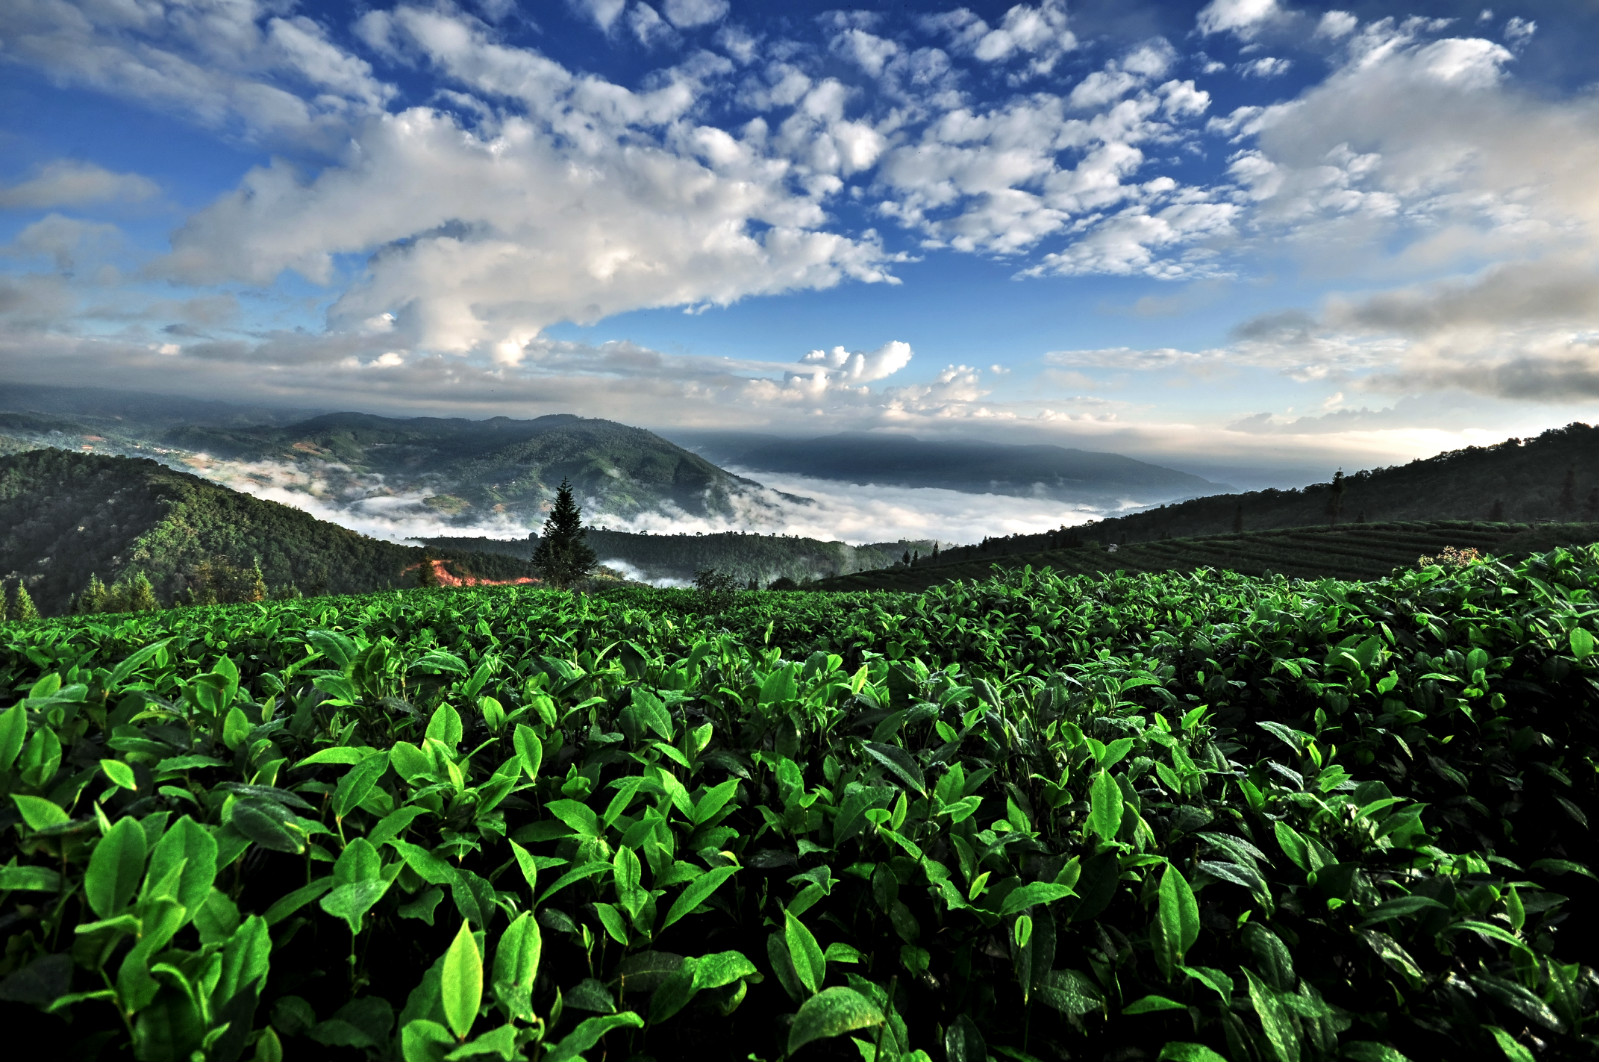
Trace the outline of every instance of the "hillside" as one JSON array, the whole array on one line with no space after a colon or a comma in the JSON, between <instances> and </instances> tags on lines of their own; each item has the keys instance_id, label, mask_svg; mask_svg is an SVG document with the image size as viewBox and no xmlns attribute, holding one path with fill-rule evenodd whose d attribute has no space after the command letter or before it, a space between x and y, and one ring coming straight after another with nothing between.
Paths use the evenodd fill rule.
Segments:
<instances>
[{"instance_id":1,"label":"hillside","mask_svg":"<svg viewBox=\"0 0 1599 1062\"><path fill-rule=\"evenodd\" d=\"M24 581L38 608L47 615L60 614L95 574L107 584L136 571L147 573L161 602L170 601L189 586L199 564L223 559L246 568L258 561L270 589L336 593L362 592L411 583L404 569L417 563L419 550L367 537L278 503L257 499L147 460L44 449L0 458L0 582ZM443 555L457 575L467 571L485 578L508 579L527 574L524 568L499 557L451 552Z\"/></svg>"},{"instance_id":2,"label":"hillside","mask_svg":"<svg viewBox=\"0 0 1599 1062\"><path fill-rule=\"evenodd\" d=\"M762 588L780 577L800 581L822 576L888 567L908 551L930 552L932 540L910 540L854 546L846 543L793 536L727 532L699 535L652 535L590 529L585 536L603 564L621 568L647 581L690 581L698 569L711 568L732 574L741 584L753 578ZM526 540L500 540L473 536L420 539L434 549L502 554L527 561L539 537L533 534Z\"/></svg>"},{"instance_id":3,"label":"hillside","mask_svg":"<svg viewBox=\"0 0 1599 1062\"><path fill-rule=\"evenodd\" d=\"M942 488L975 493L1049 497L1067 501L1099 499L1121 500L1129 496L1152 500L1186 497L1216 489L1219 485L1190 474L1112 453L1094 452L1046 444L1022 445L960 440L923 440L908 436L871 432L851 432L807 439L787 439L750 433L704 433L683 435L683 440L718 464L747 470L796 474L860 484Z\"/></svg>"},{"instance_id":4,"label":"hillside","mask_svg":"<svg viewBox=\"0 0 1599 1062\"><path fill-rule=\"evenodd\" d=\"M97 391L78 402L51 389L27 389L0 397L0 432L16 442L0 446L0 452L38 446L145 457L248 491L265 484L314 494L322 501L354 512L396 506L467 528L491 525L536 526L563 477L570 480L586 512L623 519L646 514L705 517L755 515L775 502L771 493L648 431L600 419L561 414L534 419L392 418L346 411L285 422L282 414L210 403L165 404L155 395L131 401L124 407Z\"/></svg>"},{"instance_id":5,"label":"hillside","mask_svg":"<svg viewBox=\"0 0 1599 1062\"><path fill-rule=\"evenodd\" d=\"M1012 554L992 553L954 562L859 572L819 582L816 589L917 591L955 579L988 579L995 564L1004 569L1049 568L1064 576L1108 572L1190 572L1203 568L1233 571L1248 575L1280 574L1300 578L1379 579L1395 570L1414 567L1421 556L1435 556L1450 546L1509 559L1562 546L1599 542L1599 522L1532 525L1462 521L1409 522L1292 528L1116 545L1113 551L1098 543Z\"/></svg>"}]
</instances>

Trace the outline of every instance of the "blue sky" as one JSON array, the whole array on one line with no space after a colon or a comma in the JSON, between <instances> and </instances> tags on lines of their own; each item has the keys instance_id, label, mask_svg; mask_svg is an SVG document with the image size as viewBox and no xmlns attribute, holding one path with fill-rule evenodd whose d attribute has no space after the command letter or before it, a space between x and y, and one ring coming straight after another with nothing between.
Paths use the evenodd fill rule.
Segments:
<instances>
[{"instance_id":1,"label":"blue sky","mask_svg":"<svg viewBox=\"0 0 1599 1062\"><path fill-rule=\"evenodd\" d=\"M1059 443L1193 462L1381 464L1599 414L1599 59L1599 6L1590 3L1297 5L1278 0L1195 3L770 5L721 0L561 0L353 6L272 0L0 0L0 380L114 386L323 408L479 416L575 412L668 430L725 427L801 434L867 428Z\"/></svg>"}]
</instances>

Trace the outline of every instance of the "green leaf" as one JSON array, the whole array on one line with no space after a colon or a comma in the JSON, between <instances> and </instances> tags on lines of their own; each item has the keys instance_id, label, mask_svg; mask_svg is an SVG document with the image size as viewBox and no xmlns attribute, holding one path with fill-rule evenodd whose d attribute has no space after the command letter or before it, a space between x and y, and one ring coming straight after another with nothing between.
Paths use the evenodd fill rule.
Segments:
<instances>
[{"instance_id":1,"label":"green leaf","mask_svg":"<svg viewBox=\"0 0 1599 1062\"><path fill-rule=\"evenodd\" d=\"M1493 1037L1509 1062L1535 1062L1535 1057L1529 1049L1517 1042L1510 1033L1496 1026L1485 1026L1487 1030ZM1574 631L1573 636L1578 632Z\"/></svg>"},{"instance_id":2,"label":"green leaf","mask_svg":"<svg viewBox=\"0 0 1599 1062\"><path fill-rule=\"evenodd\" d=\"M1384 1044L1370 1041L1354 1041L1343 1044L1343 1056L1355 1062L1412 1062L1409 1058L1396 1049ZM1527 1055L1529 1062L1533 1056Z\"/></svg>"},{"instance_id":3,"label":"green leaf","mask_svg":"<svg viewBox=\"0 0 1599 1062\"><path fill-rule=\"evenodd\" d=\"M968 1013L961 1013L947 1028L944 1040L946 1062L985 1062L988 1057L988 1049L985 1040L976 1024Z\"/></svg>"},{"instance_id":4,"label":"green leaf","mask_svg":"<svg viewBox=\"0 0 1599 1062\"><path fill-rule=\"evenodd\" d=\"M370 878L336 886L320 900L320 907L330 915L345 920L353 936L360 934L362 917L387 893L390 882L381 878L374 879Z\"/></svg>"},{"instance_id":5,"label":"green leaf","mask_svg":"<svg viewBox=\"0 0 1599 1062\"><path fill-rule=\"evenodd\" d=\"M792 912L785 910L784 938L797 975L802 985L813 995L817 992L825 980L826 968L825 956L814 936Z\"/></svg>"},{"instance_id":6,"label":"green leaf","mask_svg":"<svg viewBox=\"0 0 1599 1062\"><path fill-rule=\"evenodd\" d=\"M1171 1010L1185 1010L1186 1005L1163 996L1152 994L1143 997L1125 1006L1122 1010L1122 1014L1133 1015Z\"/></svg>"},{"instance_id":7,"label":"green leaf","mask_svg":"<svg viewBox=\"0 0 1599 1062\"><path fill-rule=\"evenodd\" d=\"M1448 910L1446 906L1439 901L1430 897L1412 894L1402 896L1383 902L1374 909L1361 925L1370 926L1430 909Z\"/></svg>"},{"instance_id":8,"label":"green leaf","mask_svg":"<svg viewBox=\"0 0 1599 1062\"><path fill-rule=\"evenodd\" d=\"M115 690L138 670L143 663L153 657L168 645L174 638L170 637L144 646L122 661L113 669L107 678L104 687L108 691Z\"/></svg>"},{"instance_id":9,"label":"green leaf","mask_svg":"<svg viewBox=\"0 0 1599 1062\"><path fill-rule=\"evenodd\" d=\"M31 830L38 831L70 822L70 817L66 811L52 801L45 798L31 795L13 794L13 798L24 821Z\"/></svg>"},{"instance_id":10,"label":"green leaf","mask_svg":"<svg viewBox=\"0 0 1599 1062\"><path fill-rule=\"evenodd\" d=\"M759 695L759 705L764 706L794 700L798 695L798 688L793 666L784 664L773 670L762 680Z\"/></svg>"},{"instance_id":11,"label":"green leaf","mask_svg":"<svg viewBox=\"0 0 1599 1062\"><path fill-rule=\"evenodd\" d=\"M309 903L315 900L334 886L334 881L331 875L317 879L281 897L270 906L263 916L264 920L268 926L275 925Z\"/></svg>"},{"instance_id":12,"label":"green leaf","mask_svg":"<svg viewBox=\"0 0 1599 1062\"><path fill-rule=\"evenodd\" d=\"M1013 889L1005 898L998 913L1004 918L1040 903L1046 905L1075 894L1075 889L1065 885L1043 882L1034 882Z\"/></svg>"},{"instance_id":13,"label":"green leaf","mask_svg":"<svg viewBox=\"0 0 1599 1062\"><path fill-rule=\"evenodd\" d=\"M458 1039L465 1037L475 1022L481 1001L483 982L482 957L469 923L463 921L462 925L444 957L441 978L442 1003L447 1025Z\"/></svg>"},{"instance_id":14,"label":"green leaf","mask_svg":"<svg viewBox=\"0 0 1599 1062\"><path fill-rule=\"evenodd\" d=\"M60 875L57 871L43 867L28 865L0 865L0 892L12 890L54 892L59 890L61 881Z\"/></svg>"},{"instance_id":15,"label":"green leaf","mask_svg":"<svg viewBox=\"0 0 1599 1062\"><path fill-rule=\"evenodd\" d=\"M322 749L293 765L297 768L319 765L353 765L360 762L377 750L365 746L335 746Z\"/></svg>"},{"instance_id":16,"label":"green leaf","mask_svg":"<svg viewBox=\"0 0 1599 1062\"><path fill-rule=\"evenodd\" d=\"M543 756L543 746L538 736L529 726L518 723L513 733L513 744L520 765L530 781L536 781Z\"/></svg>"},{"instance_id":17,"label":"green leaf","mask_svg":"<svg viewBox=\"0 0 1599 1062\"><path fill-rule=\"evenodd\" d=\"M367 799L389 766L389 754L385 751L378 751L368 756L359 763L353 766L340 778L333 796L334 815L342 819Z\"/></svg>"},{"instance_id":18,"label":"green leaf","mask_svg":"<svg viewBox=\"0 0 1599 1062\"><path fill-rule=\"evenodd\" d=\"M556 1045L545 1058L543 1062L567 1062L592 1048L606 1033L619 1028L641 1028L644 1024L643 1018L631 1011L586 1019Z\"/></svg>"},{"instance_id":19,"label":"green leaf","mask_svg":"<svg viewBox=\"0 0 1599 1062\"><path fill-rule=\"evenodd\" d=\"M23 746L27 733L27 724L24 706L19 702L0 714L0 772L8 771L15 761Z\"/></svg>"},{"instance_id":20,"label":"green leaf","mask_svg":"<svg viewBox=\"0 0 1599 1062\"><path fill-rule=\"evenodd\" d=\"M434 712L425 731L425 737L441 741L448 749L455 749L459 744L463 735L463 725L459 714L454 707L446 703L440 705Z\"/></svg>"},{"instance_id":21,"label":"green leaf","mask_svg":"<svg viewBox=\"0 0 1599 1062\"><path fill-rule=\"evenodd\" d=\"M731 778L706 792L694 806L692 820L696 826L704 824L716 815L734 795L739 782L738 778Z\"/></svg>"},{"instance_id":22,"label":"green leaf","mask_svg":"<svg viewBox=\"0 0 1599 1062\"><path fill-rule=\"evenodd\" d=\"M662 931L691 912L707 899L724 882L740 868L733 866L715 868L700 875L688 885L671 906L660 926Z\"/></svg>"},{"instance_id":23,"label":"green leaf","mask_svg":"<svg viewBox=\"0 0 1599 1062\"><path fill-rule=\"evenodd\" d=\"M496 945L492 982L495 995L511 1016L532 1022L534 1015L531 1004L531 994L541 961L542 949L541 930L531 912L524 912L505 929Z\"/></svg>"},{"instance_id":24,"label":"green leaf","mask_svg":"<svg viewBox=\"0 0 1599 1062\"><path fill-rule=\"evenodd\" d=\"M424 1018L407 1021L400 1030L402 1062L443 1062L445 1048L454 1043L454 1039L447 1028L437 1022Z\"/></svg>"},{"instance_id":25,"label":"green leaf","mask_svg":"<svg viewBox=\"0 0 1599 1062\"><path fill-rule=\"evenodd\" d=\"M518 1058L520 1053L517 1042L518 1029L515 1025L507 1024L490 1031L456 1048L444 1057L449 1062L490 1054L497 1055L508 1062Z\"/></svg>"},{"instance_id":26,"label":"green leaf","mask_svg":"<svg viewBox=\"0 0 1599 1062\"><path fill-rule=\"evenodd\" d=\"M1091 979L1078 970L1052 970L1039 986L1039 997L1046 1003L1057 1010L1070 1015L1081 1016L1101 1010L1104 1005L1103 995Z\"/></svg>"},{"instance_id":27,"label":"green leaf","mask_svg":"<svg viewBox=\"0 0 1599 1062\"><path fill-rule=\"evenodd\" d=\"M851 988L836 986L824 990L803 1003L791 1026L786 1051L791 1055L801 1047L815 1040L839 1036L856 1030L880 1026L885 1020L881 1011L865 996Z\"/></svg>"},{"instance_id":28,"label":"green leaf","mask_svg":"<svg viewBox=\"0 0 1599 1062\"><path fill-rule=\"evenodd\" d=\"M1588 631L1580 627L1574 627L1569 633L1569 642L1574 658L1579 662L1594 654L1595 649L1595 637Z\"/></svg>"},{"instance_id":29,"label":"green leaf","mask_svg":"<svg viewBox=\"0 0 1599 1062\"><path fill-rule=\"evenodd\" d=\"M126 908L136 891L143 875L147 851L145 832L135 819L123 817L94 846L84 881L85 893L90 907L100 919L109 919Z\"/></svg>"},{"instance_id":30,"label":"green leaf","mask_svg":"<svg viewBox=\"0 0 1599 1062\"><path fill-rule=\"evenodd\" d=\"M739 951L731 950L699 957L695 963L693 982L696 989L705 990L723 987L745 977L749 977L758 973L757 967Z\"/></svg>"},{"instance_id":31,"label":"green leaf","mask_svg":"<svg viewBox=\"0 0 1599 1062\"><path fill-rule=\"evenodd\" d=\"M1157 1058L1162 1062L1227 1062L1225 1056L1202 1044L1187 1042L1172 1041L1165 1044Z\"/></svg>"},{"instance_id":32,"label":"green leaf","mask_svg":"<svg viewBox=\"0 0 1599 1062\"><path fill-rule=\"evenodd\" d=\"M1279 820L1274 825L1274 832L1280 846L1294 864L1300 869L1307 872L1313 869L1311 864L1308 844L1303 837L1286 822Z\"/></svg>"},{"instance_id":33,"label":"green leaf","mask_svg":"<svg viewBox=\"0 0 1599 1062\"><path fill-rule=\"evenodd\" d=\"M1200 925L1199 913L1196 899L1190 885L1175 865L1168 863L1159 886L1159 917L1165 930L1166 941L1174 953L1173 957L1176 963L1181 963L1187 951L1197 941Z\"/></svg>"},{"instance_id":34,"label":"green leaf","mask_svg":"<svg viewBox=\"0 0 1599 1062\"><path fill-rule=\"evenodd\" d=\"M1114 841L1122 820L1124 802L1121 788L1110 774L1102 771L1096 777L1091 786L1089 824L1091 830L1105 843Z\"/></svg>"},{"instance_id":35,"label":"green leaf","mask_svg":"<svg viewBox=\"0 0 1599 1062\"><path fill-rule=\"evenodd\" d=\"M117 759L100 759L100 765L109 780L115 785L123 789L136 790L137 786L133 768L125 762Z\"/></svg>"},{"instance_id":36,"label":"green leaf","mask_svg":"<svg viewBox=\"0 0 1599 1062\"><path fill-rule=\"evenodd\" d=\"M152 851L145 881L146 889L163 882L176 867L182 867L175 898L185 910L187 918L192 917L208 898L216 877L217 841L209 830L185 815L171 826L163 835Z\"/></svg>"},{"instance_id":37,"label":"green leaf","mask_svg":"<svg viewBox=\"0 0 1599 1062\"><path fill-rule=\"evenodd\" d=\"M866 752L921 795L926 797L926 790L924 774L912 755L904 749L897 746L876 742L867 742L862 746Z\"/></svg>"},{"instance_id":38,"label":"green leaf","mask_svg":"<svg viewBox=\"0 0 1599 1062\"><path fill-rule=\"evenodd\" d=\"M1277 996L1273 989L1254 974L1252 970L1245 968L1243 972L1247 980L1250 999L1260 1019L1267 1039L1280 1062L1300 1062L1300 1043L1291 1014Z\"/></svg>"},{"instance_id":39,"label":"green leaf","mask_svg":"<svg viewBox=\"0 0 1599 1062\"><path fill-rule=\"evenodd\" d=\"M579 839L592 839L601 837L599 819L595 812L586 805L578 801L569 799L561 799L546 803L546 809L554 816L569 827Z\"/></svg>"}]
</instances>

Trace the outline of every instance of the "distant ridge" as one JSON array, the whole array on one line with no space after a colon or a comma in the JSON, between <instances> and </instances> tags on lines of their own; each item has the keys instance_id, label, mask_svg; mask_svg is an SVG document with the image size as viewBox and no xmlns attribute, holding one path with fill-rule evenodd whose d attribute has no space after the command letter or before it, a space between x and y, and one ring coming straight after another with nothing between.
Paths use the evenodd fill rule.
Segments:
<instances>
[{"instance_id":1,"label":"distant ridge","mask_svg":"<svg viewBox=\"0 0 1599 1062\"><path fill-rule=\"evenodd\" d=\"M718 464L750 471L788 473L861 484L909 487L936 487L966 492L1055 498L1063 501L1122 500L1131 495L1147 501L1185 497L1216 491L1221 485L1190 474L1113 453L1080 450L1049 444L1007 444L979 441L931 440L880 432L850 432L806 439L788 439L745 433L684 434L683 439Z\"/></svg>"}]
</instances>

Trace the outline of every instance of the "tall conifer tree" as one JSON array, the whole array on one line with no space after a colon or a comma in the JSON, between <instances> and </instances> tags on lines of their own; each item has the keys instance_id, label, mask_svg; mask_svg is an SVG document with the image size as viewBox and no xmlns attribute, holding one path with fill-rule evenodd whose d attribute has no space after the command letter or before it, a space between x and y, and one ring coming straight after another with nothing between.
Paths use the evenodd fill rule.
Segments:
<instances>
[{"instance_id":1,"label":"tall conifer tree","mask_svg":"<svg viewBox=\"0 0 1599 1062\"><path fill-rule=\"evenodd\" d=\"M564 479L557 492L555 503L545 522L532 557L532 566L548 586L566 589L588 575L597 566L597 555L586 542L580 507L575 503L569 482Z\"/></svg>"}]
</instances>

